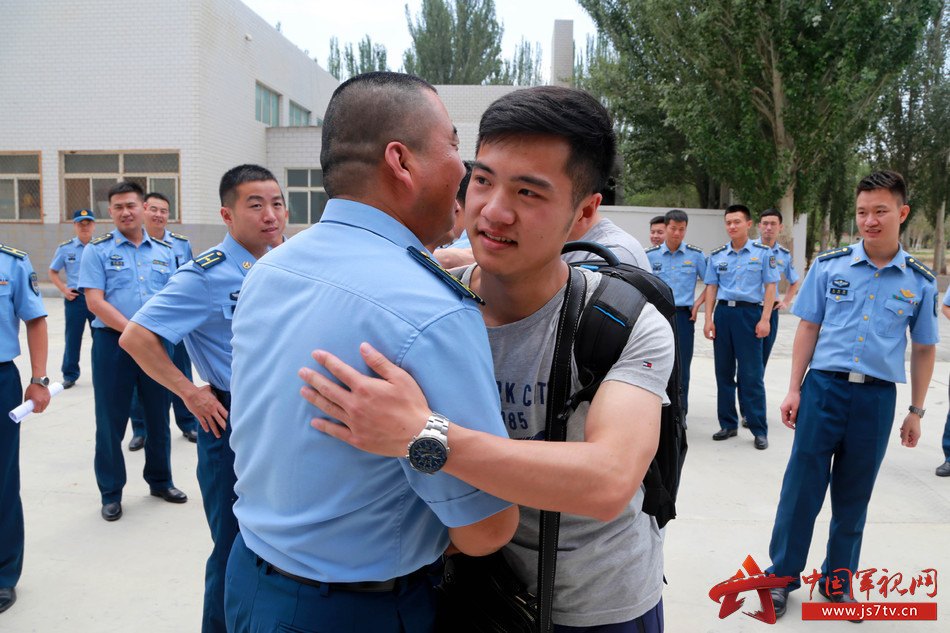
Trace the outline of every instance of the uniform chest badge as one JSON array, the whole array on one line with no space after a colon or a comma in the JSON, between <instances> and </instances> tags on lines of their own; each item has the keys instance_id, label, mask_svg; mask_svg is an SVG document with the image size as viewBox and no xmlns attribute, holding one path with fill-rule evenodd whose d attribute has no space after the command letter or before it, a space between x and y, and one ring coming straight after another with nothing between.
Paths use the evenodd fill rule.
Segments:
<instances>
[{"instance_id":1,"label":"uniform chest badge","mask_svg":"<svg viewBox=\"0 0 950 633\"><path fill-rule=\"evenodd\" d=\"M76 261L76 257L74 255L70 255L67 259L66 261L70 263L74 263Z\"/></svg>"},{"instance_id":2,"label":"uniform chest badge","mask_svg":"<svg viewBox=\"0 0 950 633\"><path fill-rule=\"evenodd\" d=\"M230 300L235 301L239 300L238 299L239 294L240 291L232 292L229 296Z\"/></svg>"},{"instance_id":3,"label":"uniform chest badge","mask_svg":"<svg viewBox=\"0 0 950 633\"><path fill-rule=\"evenodd\" d=\"M166 267L169 265L165 262L157 259L153 259L152 263L158 265Z\"/></svg>"},{"instance_id":4,"label":"uniform chest badge","mask_svg":"<svg viewBox=\"0 0 950 633\"><path fill-rule=\"evenodd\" d=\"M4 286L9 284L9 282L8 280L4 278L0 278L0 286Z\"/></svg>"},{"instance_id":5,"label":"uniform chest badge","mask_svg":"<svg viewBox=\"0 0 950 633\"><path fill-rule=\"evenodd\" d=\"M111 266L119 267L123 265L124 263L122 256L118 255L112 255L109 262Z\"/></svg>"},{"instance_id":6,"label":"uniform chest badge","mask_svg":"<svg viewBox=\"0 0 950 633\"><path fill-rule=\"evenodd\" d=\"M726 272L728 269L728 264L726 263L722 263L718 264L718 271L721 272Z\"/></svg>"},{"instance_id":7,"label":"uniform chest badge","mask_svg":"<svg viewBox=\"0 0 950 633\"><path fill-rule=\"evenodd\" d=\"M759 258L757 257L753 257L748 260L751 262L755 262L759 261Z\"/></svg>"},{"instance_id":8,"label":"uniform chest badge","mask_svg":"<svg viewBox=\"0 0 950 633\"><path fill-rule=\"evenodd\" d=\"M832 295L845 296L848 294L848 290L845 288L834 288L834 287L830 289L830 294Z\"/></svg>"},{"instance_id":9,"label":"uniform chest badge","mask_svg":"<svg viewBox=\"0 0 950 633\"><path fill-rule=\"evenodd\" d=\"M832 281L833 286L839 288L845 288L850 286L850 282L846 280L842 279L837 279Z\"/></svg>"},{"instance_id":10,"label":"uniform chest badge","mask_svg":"<svg viewBox=\"0 0 950 633\"><path fill-rule=\"evenodd\" d=\"M659 272L662 268L662 264L659 262L657 262L653 264L653 271Z\"/></svg>"},{"instance_id":11,"label":"uniform chest badge","mask_svg":"<svg viewBox=\"0 0 950 633\"><path fill-rule=\"evenodd\" d=\"M694 263L691 261L684 261L683 264L685 266L691 265Z\"/></svg>"},{"instance_id":12,"label":"uniform chest badge","mask_svg":"<svg viewBox=\"0 0 950 633\"><path fill-rule=\"evenodd\" d=\"M902 296L906 299L910 299L917 296L916 294L908 290L901 289L900 292Z\"/></svg>"}]
</instances>

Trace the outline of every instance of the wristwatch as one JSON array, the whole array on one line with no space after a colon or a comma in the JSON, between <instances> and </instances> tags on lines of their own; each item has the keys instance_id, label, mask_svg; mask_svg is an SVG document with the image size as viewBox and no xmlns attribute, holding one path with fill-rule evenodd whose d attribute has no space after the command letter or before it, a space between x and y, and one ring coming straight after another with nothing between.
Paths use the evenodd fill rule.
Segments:
<instances>
[{"instance_id":1,"label":"wristwatch","mask_svg":"<svg viewBox=\"0 0 950 633\"><path fill-rule=\"evenodd\" d=\"M921 419L924 415L926 410L910 405L908 408L909 412L917 414Z\"/></svg>"},{"instance_id":2,"label":"wristwatch","mask_svg":"<svg viewBox=\"0 0 950 633\"><path fill-rule=\"evenodd\" d=\"M427 474L433 474L441 469L445 465L449 451L447 435L449 424L448 418L435 412L431 412L425 427L409 444L406 457L414 470Z\"/></svg>"},{"instance_id":3,"label":"wristwatch","mask_svg":"<svg viewBox=\"0 0 950 633\"><path fill-rule=\"evenodd\" d=\"M48 388L50 380L47 375L39 378L31 377L30 384L36 384L41 385Z\"/></svg>"}]
</instances>

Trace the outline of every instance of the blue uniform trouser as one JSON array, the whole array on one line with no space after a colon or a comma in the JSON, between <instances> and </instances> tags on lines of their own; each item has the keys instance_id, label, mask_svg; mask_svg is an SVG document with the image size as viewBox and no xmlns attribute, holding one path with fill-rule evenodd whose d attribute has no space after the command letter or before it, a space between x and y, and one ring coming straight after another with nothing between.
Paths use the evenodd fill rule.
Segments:
<instances>
[{"instance_id":1,"label":"blue uniform trouser","mask_svg":"<svg viewBox=\"0 0 950 633\"><path fill-rule=\"evenodd\" d=\"M300 583L271 570L245 544L239 533L234 542L228 565L225 601L228 633L256 633L268 631L285 631L299 633L324 632L429 633L433 630L436 606L434 589L431 580L426 577L407 583L396 591L364 593L341 590L325 585L318 587Z\"/></svg>"},{"instance_id":2,"label":"blue uniform trouser","mask_svg":"<svg viewBox=\"0 0 950 633\"><path fill-rule=\"evenodd\" d=\"M755 436L766 436L767 432L762 343L763 339L755 337L755 326L761 317L761 306L735 306L717 305L714 315L715 332L714 347L714 356L718 395L717 406L719 424L722 429L738 429L738 418L736 407L736 386L738 378L740 404L750 429Z\"/></svg>"},{"instance_id":3,"label":"blue uniform trouser","mask_svg":"<svg viewBox=\"0 0 950 633\"><path fill-rule=\"evenodd\" d=\"M18 370L12 361L0 363L0 437L0 588L15 587L21 575L24 549L24 524L20 489L19 466L19 449L20 425L9 419L6 413L21 404L23 393Z\"/></svg>"},{"instance_id":4,"label":"blue uniform trouser","mask_svg":"<svg viewBox=\"0 0 950 633\"><path fill-rule=\"evenodd\" d=\"M857 571L867 509L876 476L885 453L895 414L896 389L893 383L856 384L819 370L811 370L804 379L792 449L784 478L770 545L771 566L765 571L780 576L792 576L797 579L788 585L790 589L798 588L812 537L815 519L822 506L826 491L830 485L832 517L826 556L821 569L823 577L836 576L845 595L850 585L850 575Z\"/></svg>"},{"instance_id":5,"label":"blue uniform trouser","mask_svg":"<svg viewBox=\"0 0 950 633\"><path fill-rule=\"evenodd\" d=\"M96 420L95 472L103 504L121 501L123 488L126 482L126 472L121 443L127 427L133 390L137 389L145 409L145 418L149 441L145 445L145 465L143 474L152 491L161 491L173 487L170 464L170 444L168 412L168 391L148 376L118 344L119 333L109 328L93 328L92 365Z\"/></svg>"},{"instance_id":6,"label":"blue uniform trouser","mask_svg":"<svg viewBox=\"0 0 950 633\"><path fill-rule=\"evenodd\" d=\"M177 394L169 393L175 416L176 424L183 433L198 429L199 425L197 420ZM147 437L145 422L144 408L136 392L133 397L130 417L134 436L141 437ZM174 364L189 380L193 380L191 361L183 342L179 342L173 349L171 357Z\"/></svg>"},{"instance_id":7,"label":"blue uniform trouser","mask_svg":"<svg viewBox=\"0 0 950 633\"><path fill-rule=\"evenodd\" d=\"M763 369L766 367L776 338L779 319L779 312L777 308L774 308L771 313L770 320L770 331L768 336L763 339Z\"/></svg>"},{"instance_id":8,"label":"blue uniform trouser","mask_svg":"<svg viewBox=\"0 0 950 633\"><path fill-rule=\"evenodd\" d=\"M690 375L690 367L693 354L695 329L695 322L690 320L691 310L685 310L678 307L676 312L677 324L678 346L680 358L681 378L683 390L685 408L688 412L688 398Z\"/></svg>"},{"instance_id":9,"label":"blue uniform trouser","mask_svg":"<svg viewBox=\"0 0 950 633\"><path fill-rule=\"evenodd\" d=\"M228 558L238 530L238 525L233 513L233 505L236 500L234 489L236 478L234 471L234 454L229 443L231 428L229 421L220 438L216 438L213 433L198 429L198 455L197 476L202 495L204 508L214 545L206 565L204 604L202 624L202 633L225 633L226 629L224 606L225 582Z\"/></svg>"},{"instance_id":10,"label":"blue uniform trouser","mask_svg":"<svg viewBox=\"0 0 950 633\"><path fill-rule=\"evenodd\" d=\"M92 321L95 317L88 309L84 295L80 293L71 301L64 299L65 329L65 346L61 370L62 375L64 380L77 380L81 374L79 365L81 345L87 320L91 328Z\"/></svg>"},{"instance_id":11,"label":"blue uniform trouser","mask_svg":"<svg viewBox=\"0 0 950 633\"><path fill-rule=\"evenodd\" d=\"M942 445L945 458L946 461L950 461L950 412L948 412L947 420L946 420L944 432L942 440Z\"/></svg>"}]
</instances>

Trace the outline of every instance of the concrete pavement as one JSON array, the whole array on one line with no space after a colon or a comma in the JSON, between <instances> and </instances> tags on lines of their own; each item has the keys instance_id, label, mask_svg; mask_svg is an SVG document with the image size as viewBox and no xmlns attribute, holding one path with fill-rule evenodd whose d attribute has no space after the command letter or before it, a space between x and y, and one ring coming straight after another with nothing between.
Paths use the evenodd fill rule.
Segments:
<instances>
[{"instance_id":1,"label":"concrete pavement","mask_svg":"<svg viewBox=\"0 0 950 633\"><path fill-rule=\"evenodd\" d=\"M22 423L20 464L26 528L25 570L17 588L18 602L0 617L0 631L7 633L47 632L94 633L139 631L149 633L200 631L204 566L211 544L195 476L196 449L172 427L172 462L175 485L190 495L186 505L173 505L151 496L140 474L145 456L124 451L129 477L123 500L124 517L113 524L103 521L92 467L94 446L94 404L89 362L91 339L87 338L82 349L82 376L75 387L55 397L46 413L30 416ZM726 442L712 442L711 436L716 430L716 394L711 345L698 331L692 373L688 455L678 505L679 517L666 528L665 572L668 583L664 596L667 632L764 632L770 626L742 614L759 608L754 592L746 594L744 608L725 619L718 619L719 606L707 596L711 586L734 575L748 554L764 569L769 563L768 544L784 468L794 433L778 423L778 408L788 384L792 340L797 318L782 314L779 334L766 376L771 445L767 451L755 451L748 429ZM950 575L950 478L936 478L933 471L943 460L939 442L948 407L950 321L941 318L942 343L938 345L938 361L927 398L922 440L916 449L901 448L897 432L909 395L908 385L898 385L898 418L870 506L861 559L862 566L903 573L903 589L909 588L910 576L929 568ZM947 630L950 589L931 599L938 603L937 622L864 622L862 631L896 633ZM802 621L800 604L809 598L805 589L791 593L788 612L775 626L776 631L840 631L853 625L846 622ZM50 334L49 375L56 381L63 352L63 313L61 299L46 298ZM830 513L827 504L818 518L808 564L817 569L823 560ZM21 327L22 356L16 360L22 374L29 373L24 331ZM886 603L928 600L918 589L916 597L870 599Z\"/></svg>"}]
</instances>

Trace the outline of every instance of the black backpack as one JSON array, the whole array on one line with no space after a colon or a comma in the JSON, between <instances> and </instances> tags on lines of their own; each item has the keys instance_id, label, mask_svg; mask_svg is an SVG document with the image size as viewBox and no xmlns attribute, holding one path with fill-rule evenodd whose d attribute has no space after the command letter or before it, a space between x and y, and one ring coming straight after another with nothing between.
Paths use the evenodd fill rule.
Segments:
<instances>
[{"instance_id":1,"label":"black backpack","mask_svg":"<svg viewBox=\"0 0 950 633\"><path fill-rule=\"evenodd\" d=\"M659 528L675 517L675 502L687 449L686 425L681 381L675 305L672 291L666 283L651 273L626 263L620 263L612 252L600 244L579 241L566 243L562 253L578 251L589 252L598 258L571 264L601 273L605 277L595 290L581 317L575 337L574 352L581 388L571 396L569 404L574 410L582 402L591 400L607 372L618 359L645 303L649 302L667 319L674 333L675 352L673 369L665 391L671 404L662 408L659 443L656 454L644 478L645 492L642 510L655 517Z\"/></svg>"}]
</instances>

